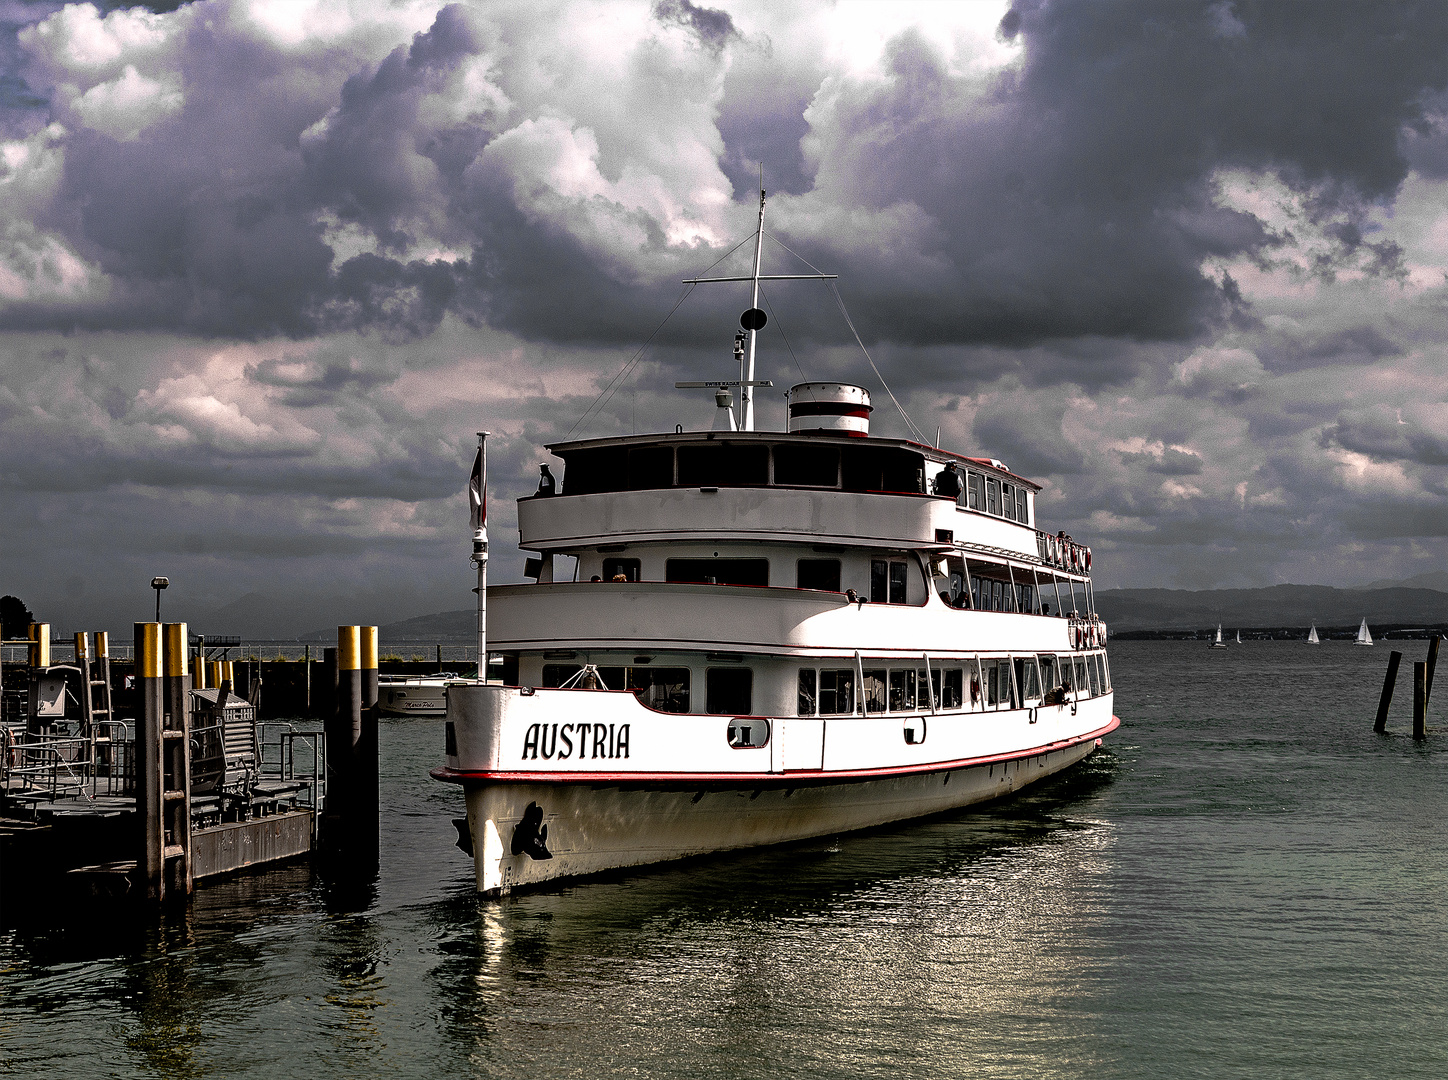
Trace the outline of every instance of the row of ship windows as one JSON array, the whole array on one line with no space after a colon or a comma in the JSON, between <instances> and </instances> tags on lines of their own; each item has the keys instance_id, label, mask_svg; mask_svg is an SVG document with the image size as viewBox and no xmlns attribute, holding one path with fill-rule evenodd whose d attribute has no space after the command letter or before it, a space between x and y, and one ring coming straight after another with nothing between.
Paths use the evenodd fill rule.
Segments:
<instances>
[{"instance_id":1,"label":"row of ship windows","mask_svg":"<svg viewBox=\"0 0 1448 1080\"><path fill-rule=\"evenodd\" d=\"M1050 614L1050 603L1040 603L1036 585L969 574L969 592L965 588L964 560L957 558L948 559L949 578L947 587L939 591L943 601L954 607L989 611ZM666 582L762 586L769 585L769 559L736 559L670 558L665 563ZM870 603L907 604L909 564L903 561L871 560L868 599ZM796 588L841 592L841 560L808 558L796 560ZM638 558L604 558L603 581L639 582L642 564ZM1063 601L1057 604L1059 615L1076 607Z\"/></svg>"},{"instance_id":2,"label":"row of ship windows","mask_svg":"<svg viewBox=\"0 0 1448 1080\"><path fill-rule=\"evenodd\" d=\"M568 452L562 493L568 495L679 487L812 487L850 491L920 494L926 491L926 467L923 455L897 447L739 444L720 441L705 444L581 450ZM935 475L929 485L930 493L955 499L958 506L1029 525L1029 491L1024 486L953 463ZM540 486L540 494L551 494L551 489Z\"/></svg>"},{"instance_id":3,"label":"row of ship windows","mask_svg":"<svg viewBox=\"0 0 1448 1080\"><path fill-rule=\"evenodd\" d=\"M817 716L917 712L935 707L940 710L1021 708L1028 701L1064 701L1106 693L1110 686L1109 670L1103 652L1069 655L1041 654L982 660L930 668L799 668L798 677L797 716ZM632 691L644 705L657 711L691 713L691 670L686 667L638 666L599 666L596 675L574 684L584 688ZM705 673L705 713L721 715L753 715L752 672L748 667L709 667ZM575 664L544 664L541 686L556 688L568 683L583 669Z\"/></svg>"}]
</instances>

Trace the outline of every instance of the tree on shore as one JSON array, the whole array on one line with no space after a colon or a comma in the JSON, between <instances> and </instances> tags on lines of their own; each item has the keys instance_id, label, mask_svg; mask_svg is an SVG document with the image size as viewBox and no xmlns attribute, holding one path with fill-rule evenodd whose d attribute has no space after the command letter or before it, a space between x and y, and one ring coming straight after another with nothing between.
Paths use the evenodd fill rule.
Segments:
<instances>
[{"instance_id":1,"label":"tree on shore","mask_svg":"<svg viewBox=\"0 0 1448 1080\"><path fill-rule=\"evenodd\" d=\"M0 637L7 639L16 639L28 637L30 624L35 621L33 614L19 598L12 595L0 596Z\"/></svg>"}]
</instances>

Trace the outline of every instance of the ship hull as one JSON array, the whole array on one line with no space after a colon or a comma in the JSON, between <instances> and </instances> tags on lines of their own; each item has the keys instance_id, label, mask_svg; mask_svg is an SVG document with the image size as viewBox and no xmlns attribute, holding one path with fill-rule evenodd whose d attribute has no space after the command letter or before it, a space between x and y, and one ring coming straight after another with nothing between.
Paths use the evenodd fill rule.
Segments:
<instances>
[{"instance_id":1,"label":"ship hull","mask_svg":"<svg viewBox=\"0 0 1448 1080\"><path fill-rule=\"evenodd\" d=\"M1027 754L884 776L835 779L824 774L688 781L660 779L588 783L581 777L562 782L464 781L478 892L491 896L560 880L708 854L802 840L874 827L944 812L1002 797L1080 762L1100 745L1100 738L1087 738ZM546 859L518 849L538 833L546 825ZM1114 717L1102 733L1117 726Z\"/></svg>"}]
</instances>

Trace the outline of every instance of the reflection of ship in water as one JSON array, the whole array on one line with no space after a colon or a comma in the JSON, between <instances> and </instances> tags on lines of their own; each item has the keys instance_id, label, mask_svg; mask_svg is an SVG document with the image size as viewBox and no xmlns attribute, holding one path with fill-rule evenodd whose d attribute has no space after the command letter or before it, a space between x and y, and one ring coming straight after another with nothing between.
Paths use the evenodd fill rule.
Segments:
<instances>
[{"instance_id":1,"label":"reflection of ship in water","mask_svg":"<svg viewBox=\"0 0 1448 1080\"><path fill-rule=\"evenodd\" d=\"M1077 769L1020 793L1008 803L830 839L745 851L556 891L525 893L508 904L439 904L434 921L466 920L473 932L450 933L444 957L428 976L445 1018L439 1030L449 1046L472 1047L485 1027L491 1054L518 1067L563 1074L592 1061L630 1062L696 1054L700 1042L726 1041L733 1060L769 1060L782 1022L807 1024L812 1045L789 1051L795 1066L836 1073L855 1045L870 1045L872 1059L919 1060L917 1034L890 1018L1023 1017L1056 995L1089 1009L1095 992L1083 976L1108 948L1107 912L1098 890L1112 878L1116 830L1075 816L1115 775L1115 759L1097 754ZM531 1038L527 1002L547 1001L549 1022L570 1032L567 1047ZM627 1001L629 1024L590 1025L586 1018ZM964 1032L947 1057L962 1065L972 1054ZM692 1018L687 1029L669 1020L682 1014Z\"/></svg>"}]
</instances>

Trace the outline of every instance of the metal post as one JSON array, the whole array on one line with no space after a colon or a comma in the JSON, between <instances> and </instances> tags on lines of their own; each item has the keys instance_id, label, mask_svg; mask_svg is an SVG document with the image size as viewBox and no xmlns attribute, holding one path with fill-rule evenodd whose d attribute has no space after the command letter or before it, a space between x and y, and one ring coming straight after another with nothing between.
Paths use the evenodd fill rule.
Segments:
<instances>
[{"instance_id":1,"label":"metal post","mask_svg":"<svg viewBox=\"0 0 1448 1080\"><path fill-rule=\"evenodd\" d=\"M1375 733L1384 733L1391 701L1393 696L1398 669L1403 655L1396 651L1391 651L1374 729Z\"/></svg>"},{"instance_id":2,"label":"metal post","mask_svg":"<svg viewBox=\"0 0 1448 1080\"><path fill-rule=\"evenodd\" d=\"M140 704L136 735L136 770L135 783L139 840L138 870L142 892L148 901L159 902L164 894L164 841L162 815L162 765L163 715L165 694L160 623L151 622L134 624L133 649L135 660L135 680Z\"/></svg>"},{"instance_id":3,"label":"metal post","mask_svg":"<svg viewBox=\"0 0 1448 1080\"><path fill-rule=\"evenodd\" d=\"M488 546L486 526L486 455L485 442L488 432L478 432L478 454L476 464L477 470L472 482L473 522L474 530L472 558L477 567L477 646L478 680L485 683L487 678L486 627L486 605Z\"/></svg>"},{"instance_id":4,"label":"metal post","mask_svg":"<svg viewBox=\"0 0 1448 1080\"><path fill-rule=\"evenodd\" d=\"M305 645L304 650L304 715L312 716L311 685L311 668L310 645Z\"/></svg>"},{"instance_id":5,"label":"metal post","mask_svg":"<svg viewBox=\"0 0 1448 1080\"><path fill-rule=\"evenodd\" d=\"M1413 662L1413 736L1415 740L1423 740L1426 736L1426 662Z\"/></svg>"},{"instance_id":6,"label":"metal post","mask_svg":"<svg viewBox=\"0 0 1448 1080\"><path fill-rule=\"evenodd\" d=\"M750 329L747 373L744 375L741 389L742 419L741 430L754 431L754 417L753 382L755 378L755 358L758 329ZM759 296L759 275L762 249L763 227L765 208L765 193L762 187L762 168L759 198L758 222L753 267L753 277L751 309L758 308Z\"/></svg>"}]
</instances>

